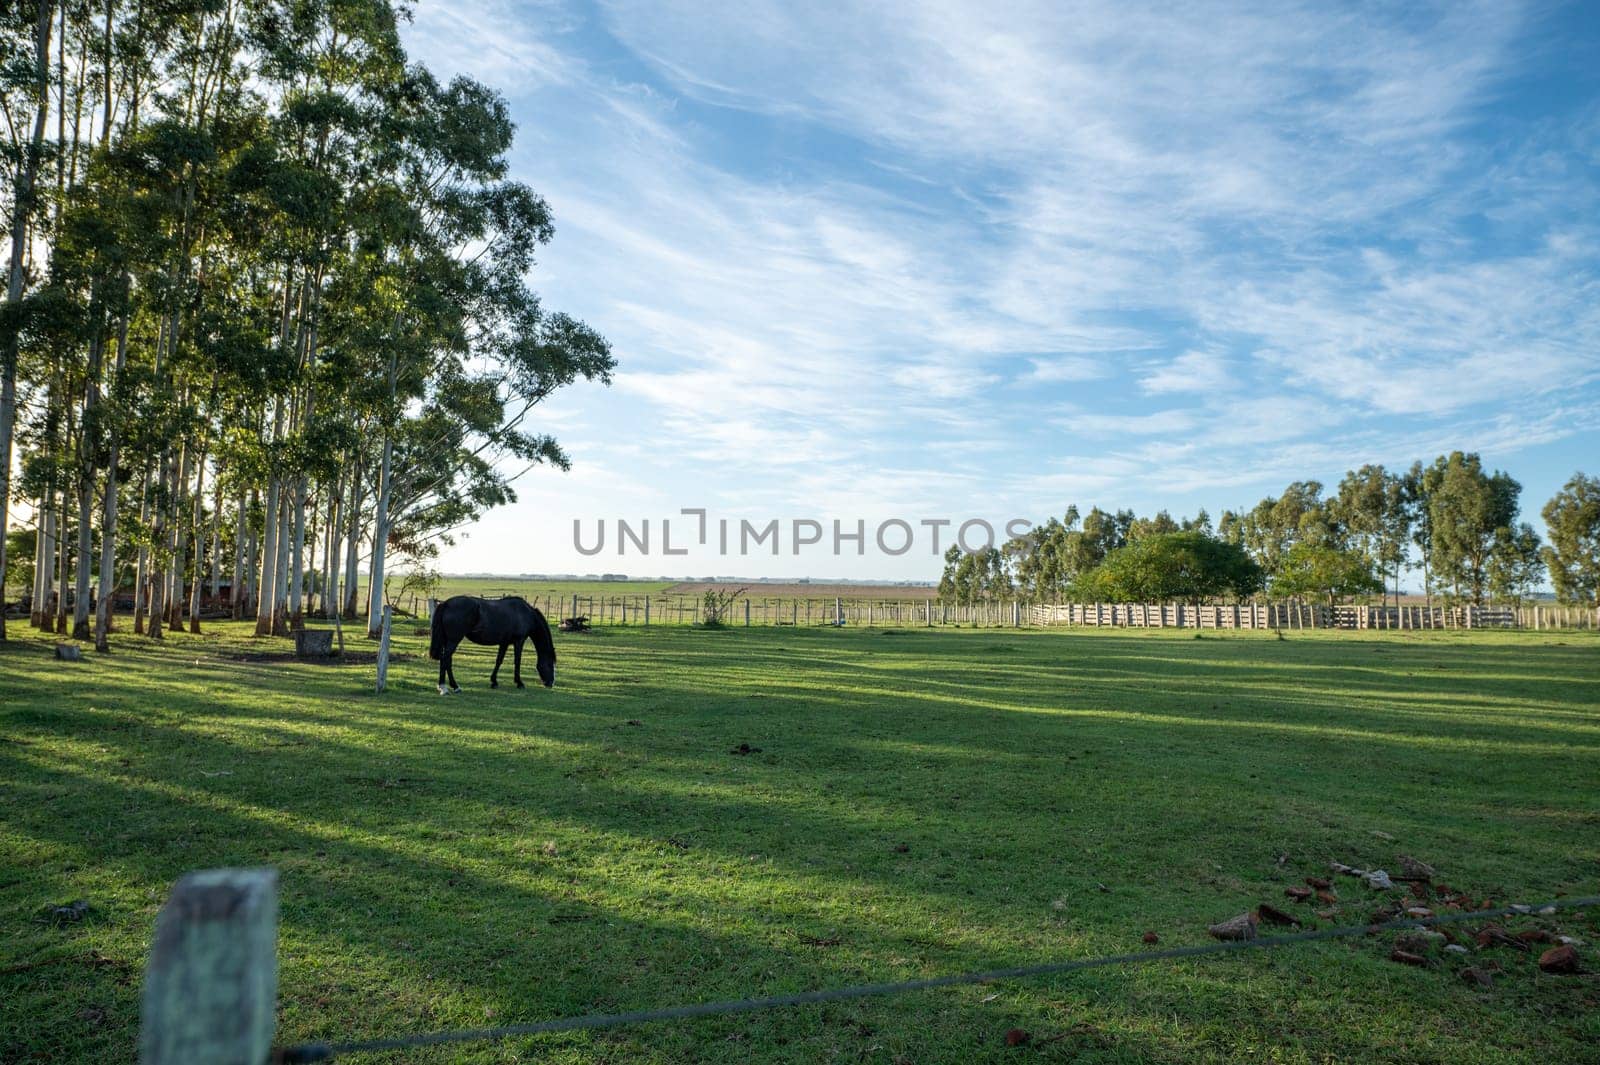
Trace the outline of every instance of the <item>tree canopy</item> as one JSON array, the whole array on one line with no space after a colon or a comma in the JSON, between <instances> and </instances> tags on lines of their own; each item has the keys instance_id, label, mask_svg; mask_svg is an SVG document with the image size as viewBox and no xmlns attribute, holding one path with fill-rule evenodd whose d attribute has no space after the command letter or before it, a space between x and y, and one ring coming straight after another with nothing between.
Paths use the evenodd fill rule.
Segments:
<instances>
[{"instance_id":1,"label":"tree canopy","mask_svg":"<svg viewBox=\"0 0 1600 1065\"><path fill-rule=\"evenodd\" d=\"M563 448L537 425L537 404L577 379L608 381L614 363L607 341L583 322L544 306L526 280L555 230L550 206L507 173L515 131L505 100L468 77L443 83L404 54L398 30L407 8L386 0L111 0L98 6L42 0L6 6L0 18L0 103L13 132L0 159L12 267L0 325L5 390L0 400L0 528L14 499L29 502L38 543L27 589L35 623L64 630L90 635L89 602L99 600L94 637L104 647L115 590L133 588L136 629L153 636L198 614L205 587L270 633L298 625L308 607L357 613L355 573L367 565L374 606L394 555L422 563L485 510L515 500L515 480L531 466L567 466Z\"/></svg>"}]
</instances>

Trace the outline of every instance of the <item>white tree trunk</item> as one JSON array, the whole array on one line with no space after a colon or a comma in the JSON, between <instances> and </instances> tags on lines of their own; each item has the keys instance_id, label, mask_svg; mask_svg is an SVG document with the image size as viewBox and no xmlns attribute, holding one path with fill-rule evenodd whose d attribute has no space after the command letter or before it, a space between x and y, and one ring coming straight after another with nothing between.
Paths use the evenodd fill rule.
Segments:
<instances>
[{"instance_id":1,"label":"white tree trunk","mask_svg":"<svg viewBox=\"0 0 1600 1065\"><path fill-rule=\"evenodd\" d=\"M376 637L380 634L383 600L383 585L391 487L391 472L392 440L386 435L381 459L378 495L369 578L369 636Z\"/></svg>"},{"instance_id":2,"label":"white tree trunk","mask_svg":"<svg viewBox=\"0 0 1600 1065\"><path fill-rule=\"evenodd\" d=\"M14 197L10 234L11 245L6 298L8 310L22 300L24 281L23 265L28 244L28 219L41 153L48 109L48 58L53 4L48 0L39 0L35 29L34 53L36 74L34 126ZM11 474L16 415L17 342L13 332L0 357L0 641L6 638L4 610L4 579L7 563L6 533L9 527L9 503L12 485Z\"/></svg>"},{"instance_id":3,"label":"white tree trunk","mask_svg":"<svg viewBox=\"0 0 1600 1065\"><path fill-rule=\"evenodd\" d=\"M260 573L256 599L256 636L270 635L273 630L272 620L277 582L276 569L278 553L277 542L280 482L276 475L270 477L262 524L263 528Z\"/></svg>"},{"instance_id":4,"label":"white tree trunk","mask_svg":"<svg viewBox=\"0 0 1600 1065\"><path fill-rule=\"evenodd\" d=\"M303 628L303 604L306 534L306 478L303 473L296 478L293 503L293 536L291 550L291 574L288 591L289 626L291 630Z\"/></svg>"}]
</instances>

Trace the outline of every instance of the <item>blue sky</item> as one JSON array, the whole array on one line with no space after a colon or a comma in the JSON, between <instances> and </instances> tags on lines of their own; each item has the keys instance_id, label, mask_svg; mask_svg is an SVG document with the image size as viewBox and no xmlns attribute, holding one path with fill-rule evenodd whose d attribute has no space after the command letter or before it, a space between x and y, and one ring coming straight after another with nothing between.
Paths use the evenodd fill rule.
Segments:
<instances>
[{"instance_id":1,"label":"blue sky","mask_svg":"<svg viewBox=\"0 0 1600 1065\"><path fill-rule=\"evenodd\" d=\"M1188 513L1249 505L1298 477L1332 482L1365 461L1400 466L1458 447L1521 479L1528 519L1576 468L1600 474L1600 22L1594 5L1496 3L1131 5L1126 3L710 3L687 0L420 0L407 42L439 74L468 73L506 93L519 126L512 173L549 198L558 230L533 279L548 305L581 316L611 339L620 365L612 388L575 387L548 402L542 421L572 452L572 472L537 471L518 481L520 503L487 516L443 561L447 570L930 579L939 569L924 539L902 557L812 550L740 557L580 555L572 546L573 520L653 520L703 506L713 518L855 520L1049 517L1071 503Z\"/></svg>"}]
</instances>

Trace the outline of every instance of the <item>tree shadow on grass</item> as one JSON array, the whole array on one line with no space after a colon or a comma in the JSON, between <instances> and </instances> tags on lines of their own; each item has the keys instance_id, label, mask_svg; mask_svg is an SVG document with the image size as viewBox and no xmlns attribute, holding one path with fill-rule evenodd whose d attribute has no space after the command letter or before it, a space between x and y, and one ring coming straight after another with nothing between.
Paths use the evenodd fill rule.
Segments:
<instances>
[{"instance_id":1,"label":"tree shadow on grass","mask_svg":"<svg viewBox=\"0 0 1600 1065\"><path fill-rule=\"evenodd\" d=\"M1014 712L1027 693L959 680L885 688L877 653L847 664L814 663L812 684L761 685L759 670L782 660L747 642L678 670L668 640L644 654L577 677L568 697L533 701L340 698L332 681L308 683L299 708L217 706L214 693L149 675L154 691L124 704L116 689L94 695L95 711L61 700L22 719L32 746L0 745L3 779L24 785L5 809L8 832L72 854L77 866L25 870L20 885L53 896L72 892L76 872L95 867L142 901L112 939L125 954L147 934L154 901L184 868L269 860L285 872L285 1035L386 1034L400 1028L529 1019L596 1008L645 1006L1120 949L1150 920L1194 922L1246 904L1271 882L1278 847L1310 852L1363 835L1364 821L1436 838L1498 813L1451 794L1424 805L1430 771L1469 777L1492 757L1344 737L1323 746L1344 760L1325 765L1278 733L1136 715L1097 718ZM557 1041L556 1053L664 1060L795 1060L902 1045L919 1061L998 1058L998 1032L1061 1022L1060 998L1100 1026L1058 1044L1088 1059L1179 1060L1283 1039L1281 1027L1257 1012L1329 964L1385 980L1402 979L1368 951L1325 947L1298 961L1195 966L1136 983L1109 976L1024 988L992 1002L951 992L928 1005L886 1003ZM1462 1003L1455 986L1408 976L1400 1023L1366 989L1327 1014L1350 1053L1392 1058L1393 1027ZM50 985L16 974L29 1016L44 1013L36 1046L65 1045L76 1016L49 1016ZM1183 701L1195 690L1130 682L1073 701ZM603 689L611 677L652 668L645 725L624 724L646 700ZM1555 822L1511 843L1513 860L1532 859L1571 828ZM1402 761L1406 780L1376 793L1347 769ZM114 996L125 1041L132 989L93 969L88 986ZM1501 758L1506 790L1543 759L1523 751ZM1515 1024L1496 1011L1478 1034L1511 1045ZM992 713L939 697L940 684L961 685ZM755 757L729 754L734 727L765 749ZM1501 875L1505 862L1470 856L1480 875ZM1556 788L1550 804L1585 806L1571 788ZM810 947L797 936L830 939L843 931L839 947ZM916 657L896 651L896 669L917 673ZM305 745L270 746L300 729ZM116 1034L83 1045L107 1051Z\"/></svg>"}]
</instances>

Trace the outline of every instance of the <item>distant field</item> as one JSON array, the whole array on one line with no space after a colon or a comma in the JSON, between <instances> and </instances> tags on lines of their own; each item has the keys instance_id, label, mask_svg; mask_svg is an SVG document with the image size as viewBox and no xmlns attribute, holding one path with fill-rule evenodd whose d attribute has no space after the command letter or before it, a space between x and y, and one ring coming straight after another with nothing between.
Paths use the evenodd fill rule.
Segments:
<instances>
[{"instance_id":1,"label":"distant field","mask_svg":"<svg viewBox=\"0 0 1600 1065\"><path fill-rule=\"evenodd\" d=\"M856 599L881 599L920 600L936 598L937 588L928 585L914 586L819 583L799 583L680 582L665 587L665 594L703 595L706 590L714 588L720 591L733 591L744 588L743 594L751 598L774 597L790 598L837 597Z\"/></svg>"},{"instance_id":2,"label":"distant field","mask_svg":"<svg viewBox=\"0 0 1600 1065\"><path fill-rule=\"evenodd\" d=\"M446 576L436 594L441 599L457 595L470 595L492 598L509 595L517 595L534 602L549 600L568 600L575 595L586 600L620 596L657 596L673 585L667 581L564 581L531 579L516 577L474 577ZM409 595L399 605L406 610L411 609ZM363 580L361 600L364 604L367 585Z\"/></svg>"},{"instance_id":3,"label":"distant field","mask_svg":"<svg viewBox=\"0 0 1600 1065\"><path fill-rule=\"evenodd\" d=\"M904 586L828 583L765 583L711 582L542 580L508 576L482 577L446 576L436 594L440 599L456 595L476 595L490 598L516 594L544 608L554 609L554 603L570 604L572 597L579 597L578 612L607 617L606 601L612 601L612 614L616 613L616 600L629 599L636 608L644 596L654 600L659 618L666 619L680 605L703 596L709 587L728 592L744 589L739 598L759 602L772 599L825 601L834 599L918 602L936 598L936 589L930 586ZM399 603L402 609L413 610L409 595ZM571 612L570 605L559 611L562 617ZM419 601L415 610L421 614L424 605ZM675 604L667 610L661 610L666 604Z\"/></svg>"}]
</instances>

